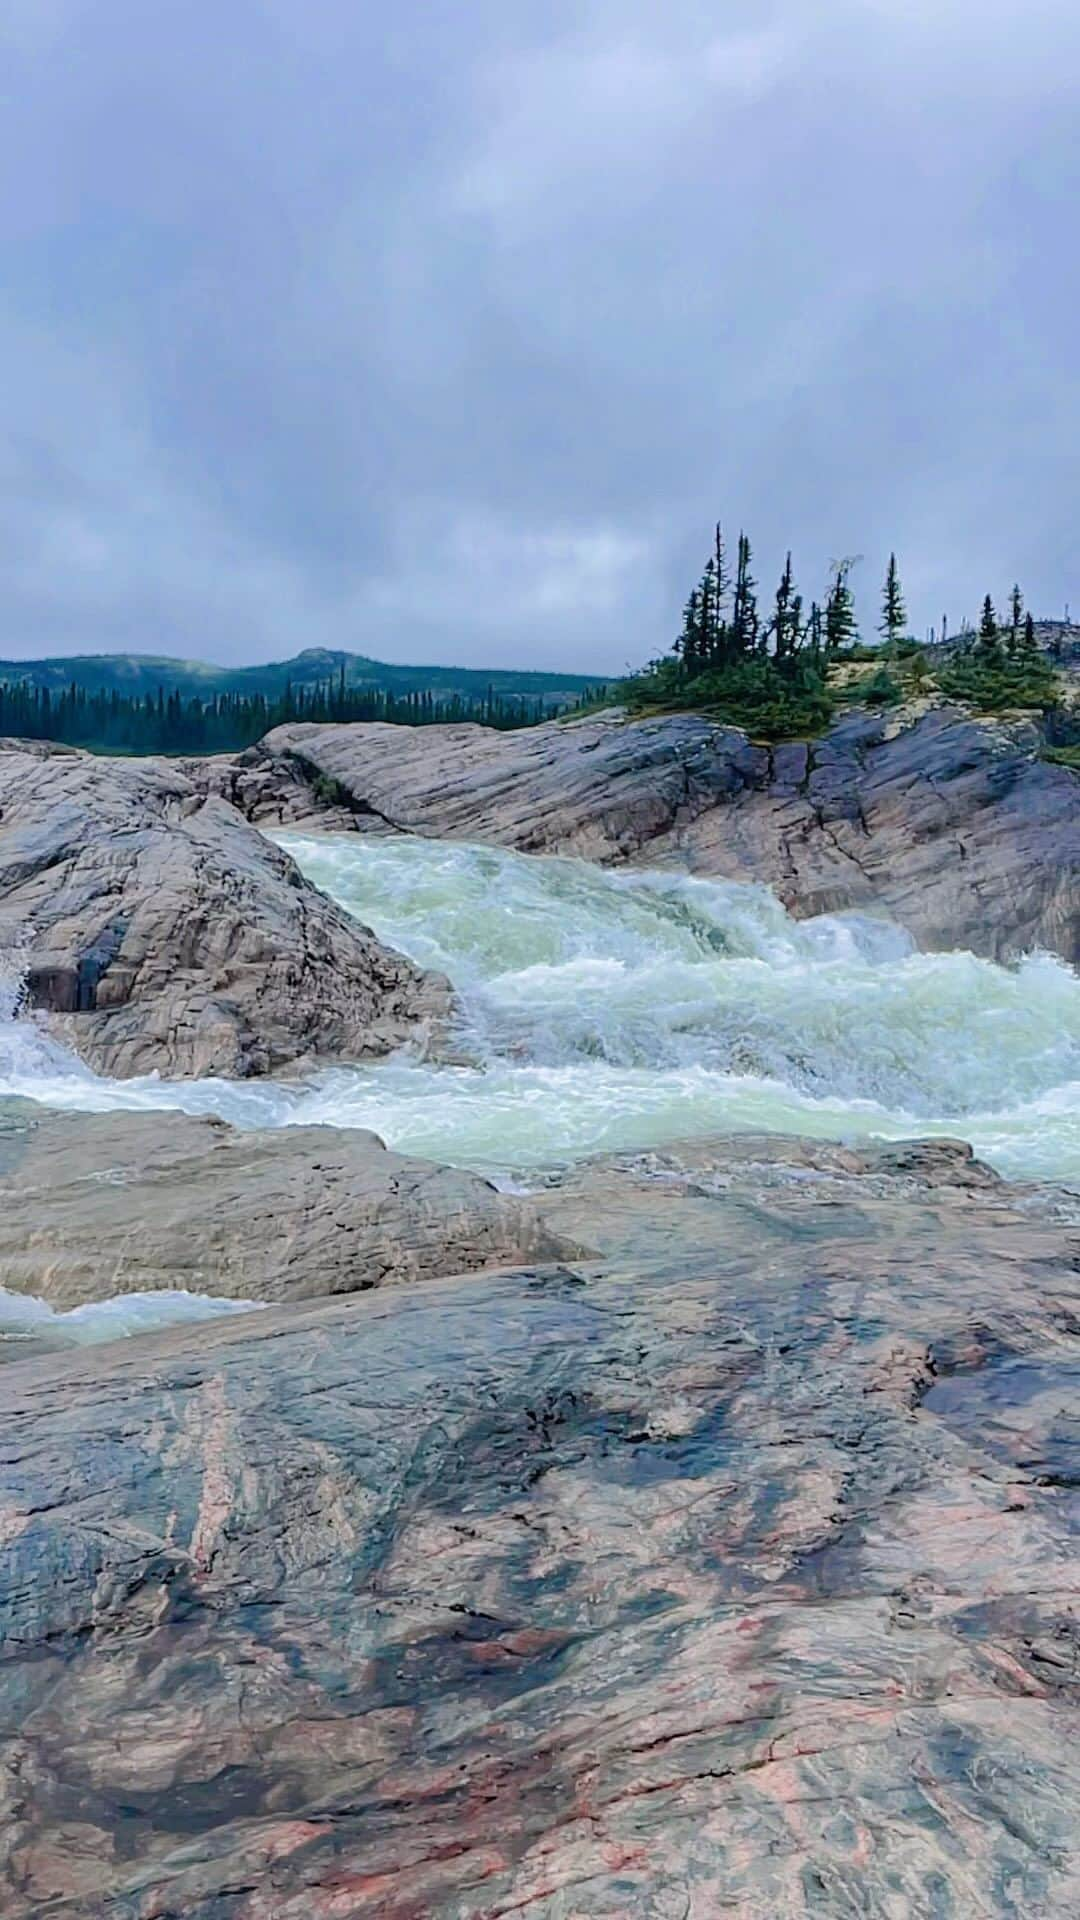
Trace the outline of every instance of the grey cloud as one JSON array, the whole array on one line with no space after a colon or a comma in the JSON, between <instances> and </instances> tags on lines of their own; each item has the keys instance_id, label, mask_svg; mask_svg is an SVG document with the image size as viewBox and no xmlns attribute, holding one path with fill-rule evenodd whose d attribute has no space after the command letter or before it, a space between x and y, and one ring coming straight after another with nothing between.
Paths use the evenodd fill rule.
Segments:
<instances>
[{"instance_id":1,"label":"grey cloud","mask_svg":"<svg viewBox=\"0 0 1080 1920\"><path fill-rule=\"evenodd\" d=\"M0 482L5 654L136 647L251 660L314 644L350 646L389 657L617 668L664 646L716 511L750 527L766 580L790 541L808 591L837 553L863 552L862 614L871 627L887 549L898 547L916 622L963 614L1019 576L1041 610L1080 600L1073 536L1080 413L1075 344L1080 19L1071 0L902 0L784 0L752 6L600 0L577 4L291 1L0 0L0 53L7 78L0 201L6 269L0 324L7 404Z\"/></svg>"}]
</instances>

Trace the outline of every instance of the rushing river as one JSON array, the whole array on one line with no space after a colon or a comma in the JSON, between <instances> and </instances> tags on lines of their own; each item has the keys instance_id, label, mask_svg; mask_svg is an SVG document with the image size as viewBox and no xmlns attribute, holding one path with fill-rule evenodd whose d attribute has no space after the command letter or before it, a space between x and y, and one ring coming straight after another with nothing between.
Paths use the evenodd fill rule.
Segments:
<instances>
[{"instance_id":1,"label":"rushing river","mask_svg":"<svg viewBox=\"0 0 1080 1920\"><path fill-rule=\"evenodd\" d=\"M898 929L866 917L840 916L796 924L766 890L658 872L607 872L583 863L407 838L281 836L308 876L393 946L452 977L463 1011L450 1065L404 1054L373 1067L328 1069L303 1084L114 1082L95 1077L23 1019L0 1024L0 1093L86 1110L175 1108L220 1114L242 1126L318 1123L372 1128L394 1147L514 1179L595 1151L636 1148L696 1134L750 1128L846 1139L942 1134L966 1137L999 1169L1016 1174L1080 1180L1080 979L1064 964L1041 954L1005 969L963 953L920 956Z\"/></svg>"}]
</instances>

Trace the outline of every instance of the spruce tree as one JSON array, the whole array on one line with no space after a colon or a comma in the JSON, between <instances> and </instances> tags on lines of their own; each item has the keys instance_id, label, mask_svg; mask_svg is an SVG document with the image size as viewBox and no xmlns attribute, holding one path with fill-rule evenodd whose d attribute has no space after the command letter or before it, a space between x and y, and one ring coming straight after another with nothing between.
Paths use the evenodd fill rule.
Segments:
<instances>
[{"instance_id":1,"label":"spruce tree","mask_svg":"<svg viewBox=\"0 0 1080 1920\"><path fill-rule=\"evenodd\" d=\"M831 653L842 651L856 642L857 634L853 594L849 582L853 561L845 559L833 565L833 583L827 600L825 617L827 650Z\"/></svg>"},{"instance_id":2,"label":"spruce tree","mask_svg":"<svg viewBox=\"0 0 1080 1920\"><path fill-rule=\"evenodd\" d=\"M736 659L755 651L758 634L758 619L755 582L750 571L752 556L750 542L745 534L740 532L731 625L731 652Z\"/></svg>"},{"instance_id":3,"label":"spruce tree","mask_svg":"<svg viewBox=\"0 0 1080 1920\"><path fill-rule=\"evenodd\" d=\"M789 657L793 659L801 650L805 637L805 631L802 620L803 596L796 591L792 600L789 631Z\"/></svg>"},{"instance_id":4,"label":"spruce tree","mask_svg":"<svg viewBox=\"0 0 1080 1920\"><path fill-rule=\"evenodd\" d=\"M699 591L700 610L699 615L699 628L700 634L699 653L700 663L704 667L712 663L716 656L717 633L719 621L716 567L714 559L711 555L705 566Z\"/></svg>"},{"instance_id":5,"label":"spruce tree","mask_svg":"<svg viewBox=\"0 0 1080 1920\"><path fill-rule=\"evenodd\" d=\"M996 613L991 596L987 594L984 600L975 652L981 664L988 668L1000 669L1004 661Z\"/></svg>"},{"instance_id":6,"label":"spruce tree","mask_svg":"<svg viewBox=\"0 0 1080 1920\"><path fill-rule=\"evenodd\" d=\"M882 617L878 629L888 642L895 644L903 635L907 618L895 553L891 553L883 591Z\"/></svg>"},{"instance_id":7,"label":"spruce tree","mask_svg":"<svg viewBox=\"0 0 1080 1920\"><path fill-rule=\"evenodd\" d=\"M716 605L716 620L714 634L713 658L717 664L726 664L730 654L730 629L727 613L732 584L722 526L718 521L715 528L714 550Z\"/></svg>"},{"instance_id":8,"label":"spruce tree","mask_svg":"<svg viewBox=\"0 0 1080 1920\"><path fill-rule=\"evenodd\" d=\"M682 631L676 644L676 652L681 655L686 670L690 673L695 672L699 654L699 596L696 589L690 594L684 610Z\"/></svg>"},{"instance_id":9,"label":"spruce tree","mask_svg":"<svg viewBox=\"0 0 1080 1920\"><path fill-rule=\"evenodd\" d=\"M1026 663L1033 663L1042 659L1036 636L1035 624L1032 614L1028 611L1025 619L1023 635L1022 651Z\"/></svg>"},{"instance_id":10,"label":"spruce tree","mask_svg":"<svg viewBox=\"0 0 1080 1920\"><path fill-rule=\"evenodd\" d=\"M777 590L770 630L773 637L773 649L776 661L779 665L795 651L793 632L793 615L796 598L794 587L792 556L789 549L782 575Z\"/></svg>"},{"instance_id":11,"label":"spruce tree","mask_svg":"<svg viewBox=\"0 0 1080 1920\"><path fill-rule=\"evenodd\" d=\"M1017 655L1024 609L1022 594L1018 584L1014 584L1010 601L1010 624L1008 644L1008 652L1011 657Z\"/></svg>"}]
</instances>

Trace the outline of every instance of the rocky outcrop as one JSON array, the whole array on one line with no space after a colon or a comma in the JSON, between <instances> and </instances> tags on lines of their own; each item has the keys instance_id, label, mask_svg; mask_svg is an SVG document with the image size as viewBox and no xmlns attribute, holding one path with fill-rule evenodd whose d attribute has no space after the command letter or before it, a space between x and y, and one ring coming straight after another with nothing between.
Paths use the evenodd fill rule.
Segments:
<instances>
[{"instance_id":1,"label":"rocky outcrop","mask_svg":"<svg viewBox=\"0 0 1080 1920\"><path fill-rule=\"evenodd\" d=\"M181 771L163 762L103 760L79 753L48 756L10 748L0 754L0 948L25 975L27 1001L91 1066L117 1077L157 1070L171 1076L261 1074L309 1057L359 1058L385 1053L447 1009L447 984L390 951L304 880L295 865L222 799L200 792Z\"/></svg>"},{"instance_id":2,"label":"rocky outcrop","mask_svg":"<svg viewBox=\"0 0 1080 1920\"><path fill-rule=\"evenodd\" d=\"M326 725L297 724L276 729L241 764L240 792L254 801L251 818L272 826L283 812L286 824L302 816L301 792L323 794L345 803L355 826L372 831L413 832L438 837L485 840L531 852L576 854L584 858L614 861L659 854L674 824L733 798L767 763L740 733L687 714L627 724L617 714L502 733L473 724L413 729L382 724Z\"/></svg>"},{"instance_id":3,"label":"rocky outcrop","mask_svg":"<svg viewBox=\"0 0 1080 1920\"><path fill-rule=\"evenodd\" d=\"M316 828L323 832L366 830L387 831L382 823L351 808L346 791L313 770L304 771L288 757L284 759L257 746L235 757L220 755L182 761L178 765L199 791L215 795L236 808L245 818L265 827Z\"/></svg>"},{"instance_id":4,"label":"rocky outcrop","mask_svg":"<svg viewBox=\"0 0 1080 1920\"><path fill-rule=\"evenodd\" d=\"M964 947L1000 959L1038 946L1080 960L1080 780L1071 770L1040 760L1034 727L981 721L958 709L939 706L892 716L853 711L813 745L754 746L739 732L690 714L627 723L615 714L502 735L473 725L412 730L379 725L282 727L237 766L236 797L254 819L269 824L317 824L322 802L334 808L323 824L493 841L527 851L568 853L609 862L682 863L699 874L767 883L798 916L851 909L881 912L903 924L926 949Z\"/></svg>"},{"instance_id":5,"label":"rocky outcrop","mask_svg":"<svg viewBox=\"0 0 1080 1920\"><path fill-rule=\"evenodd\" d=\"M534 1203L502 1193L477 1175L392 1153L373 1133L306 1126L240 1133L216 1119L171 1115L55 1113L11 1102L0 1124L0 1278L5 1289L31 1294L62 1310L122 1294L167 1289L264 1302L306 1299L561 1255L569 1248L539 1221Z\"/></svg>"},{"instance_id":6,"label":"rocky outcrop","mask_svg":"<svg viewBox=\"0 0 1080 1920\"><path fill-rule=\"evenodd\" d=\"M745 1139L579 1169L542 1201L556 1231L587 1229L598 1258L228 1319L188 1331L6 1366L0 1374L1 1906L7 1920L407 1920L703 1915L1075 1914L1080 1903L1077 1708L1076 1204L1008 1188L950 1146L860 1152Z\"/></svg>"}]
</instances>

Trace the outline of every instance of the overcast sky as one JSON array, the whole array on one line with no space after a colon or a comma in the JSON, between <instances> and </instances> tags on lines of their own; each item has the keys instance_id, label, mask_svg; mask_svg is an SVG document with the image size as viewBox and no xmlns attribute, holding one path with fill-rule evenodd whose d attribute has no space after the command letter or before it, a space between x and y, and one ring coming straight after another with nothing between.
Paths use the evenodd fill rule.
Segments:
<instances>
[{"instance_id":1,"label":"overcast sky","mask_svg":"<svg viewBox=\"0 0 1080 1920\"><path fill-rule=\"evenodd\" d=\"M613 671L667 647L717 514L749 529L766 586L790 542L806 594L820 590L830 558L859 553L860 615L872 629L888 548L897 547L914 625L975 612L987 587L1002 599L1018 575L1038 611L1080 610L1080 249L1080 5L1071 0L432 0L0 0L0 363L5 406L0 465L1 654L137 649L249 662L320 644L408 659Z\"/></svg>"}]
</instances>

